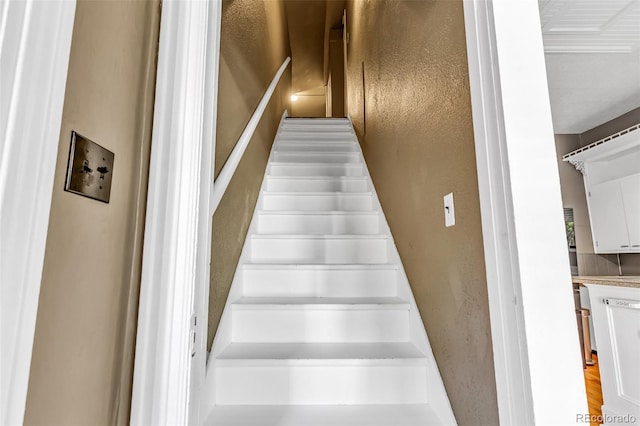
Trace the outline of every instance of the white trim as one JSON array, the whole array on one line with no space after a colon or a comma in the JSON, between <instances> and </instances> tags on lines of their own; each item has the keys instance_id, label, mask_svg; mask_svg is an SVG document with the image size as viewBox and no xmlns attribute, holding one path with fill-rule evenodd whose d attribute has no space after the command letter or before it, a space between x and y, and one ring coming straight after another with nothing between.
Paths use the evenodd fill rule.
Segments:
<instances>
[{"instance_id":1,"label":"white trim","mask_svg":"<svg viewBox=\"0 0 640 426\"><path fill-rule=\"evenodd\" d=\"M211 201L210 215L213 216L233 176L248 145L277 86L282 76L291 60L291 58L287 57L277 72L269 85L250 119L219 174L215 182L215 186Z\"/></svg>"},{"instance_id":2,"label":"white trim","mask_svg":"<svg viewBox=\"0 0 640 426\"><path fill-rule=\"evenodd\" d=\"M215 186L214 181L218 89L222 4L221 0L214 0L213 6L209 12L209 32L207 48L207 73L209 77L205 83L205 92L203 149L201 157L201 177L199 216L198 240L194 310L198 321L194 331L196 335L196 339L194 348L196 355L192 360L191 379L191 390L195 392L190 405L190 424L202 424L204 419L201 418L206 376L208 320L212 231L212 217L210 213L211 197Z\"/></svg>"},{"instance_id":3,"label":"white trim","mask_svg":"<svg viewBox=\"0 0 640 426\"><path fill-rule=\"evenodd\" d=\"M199 383L193 383L192 372L197 377L204 368L206 332L206 305L201 299L208 291L201 281L208 276L208 248L207 236L210 232L209 200L213 162L215 126L211 120L216 116L219 34L221 13L220 0L193 1L165 0L162 8L156 94L143 259L132 403L131 425L160 425L198 423L197 410L189 406L198 402ZM195 357L191 356L191 322L194 314L202 316L196 331Z\"/></svg>"},{"instance_id":4,"label":"white trim","mask_svg":"<svg viewBox=\"0 0 640 426\"><path fill-rule=\"evenodd\" d=\"M632 126L614 134L601 139L586 146L582 147L567 154L562 157L563 161L571 161L570 158L601 145L612 141L617 139L616 144L620 144L620 139L622 136L622 140L627 143L631 140L640 140L640 124L636 124ZM614 145L606 145L609 147ZM635 132L639 132L636 134Z\"/></svg>"},{"instance_id":5,"label":"white trim","mask_svg":"<svg viewBox=\"0 0 640 426\"><path fill-rule=\"evenodd\" d=\"M204 421L210 414L215 405L216 391L216 382L214 362L212 362L231 341L231 305L242 295L242 269L244 264L250 262L251 244L251 235L255 233L257 228L257 222L254 215L253 215L246 233L240 256L234 272L234 275L214 338L206 367L206 375L204 388L201 394L202 398L199 416ZM256 206L262 205L263 196L266 185L266 176L273 149L271 149L268 160L264 165L264 170L260 188L256 202ZM286 109L282 115L278 127L274 136L274 142L288 116L288 112Z\"/></svg>"},{"instance_id":6,"label":"white trim","mask_svg":"<svg viewBox=\"0 0 640 426\"><path fill-rule=\"evenodd\" d=\"M497 61L495 57L495 40L491 3L485 1L464 0L464 8L477 168L481 210L485 264L486 269L496 383L500 423L507 425L533 425L533 415L526 345L521 305L513 302L521 299L512 203L510 194L509 165L506 161L506 146Z\"/></svg>"},{"instance_id":7,"label":"white trim","mask_svg":"<svg viewBox=\"0 0 640 426\"><path fill-rule=\"evenodd\" d=\"M587 412L586 400L563 224L560 191L537 1L483 0L466 0L464 4L476 152L498 402L501 424L576 424L576 414Z\"/></svg>"},{"instance_id":8,"label":"white trim","mask_svg":"<svg viewBox=\"0 0 640 426\"><path fill-rule=\"evenodd\" d=\"M0 73L2 80L0 91L0 230L1 336L0 344L1 356L0 384L1 388L0 424L22 424L24 416L32 352L56 161L60 137L60 131L76 2L68 1L7 1L2 3L0 21Z\"/></svg>"}]
</instances>

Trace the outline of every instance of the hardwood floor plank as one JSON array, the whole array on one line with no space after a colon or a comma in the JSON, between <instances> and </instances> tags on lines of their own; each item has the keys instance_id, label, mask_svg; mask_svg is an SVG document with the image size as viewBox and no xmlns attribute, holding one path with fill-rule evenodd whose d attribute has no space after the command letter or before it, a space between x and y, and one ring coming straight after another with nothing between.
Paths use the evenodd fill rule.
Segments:
<instances>
[{"instance_id":1,"label":"hardwood floor plank","mask_svg":"<svg viewBox=\"0 0 640 426\"><path fill-rule=\"evenodd\" d=\"M597 354L592 356L596 364L592 366L587 366L584 370L584 375L586 387L589 412L593 419L594 416L600 418L602 414L601 408L603 404L599 367L598 363ZM591 426L598 426L601 424L597 422L591 422Z\"/></svg>"}]
</instances>

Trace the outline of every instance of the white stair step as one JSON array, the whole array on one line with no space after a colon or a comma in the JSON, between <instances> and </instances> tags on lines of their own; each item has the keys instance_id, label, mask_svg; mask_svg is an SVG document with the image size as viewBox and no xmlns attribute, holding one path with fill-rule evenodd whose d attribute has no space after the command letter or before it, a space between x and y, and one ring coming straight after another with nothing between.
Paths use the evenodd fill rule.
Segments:
<instances>
[{"instance_id":1,"label":"white stair step","mask_svg":"<svg viewBox=\"0 0 640 426\"><path fill-rule=\"evenodd\" d=\"M349 119L341 117L339 118L330 117L316 118L292 117L287 117L284 121L283 125L298 124L310 125L314 125L321 124L319 125L334 124L340 124L351 125Z\"/></svg>"},{"instance_id":2,"label":"white stair step","mask_svg":"<svg viewBox=\"0 0 640 426\"><path fill-rule=\"evenodd\" d=\"M331 360L337 364L348 365L357 361L364 364L366 363L379 365L388 362L394 363L399 360L419 364L427 363L425 355L411 342L344 343L230 343L215 360L216 365L237 365L241 360L251 364L276 365L304 365L325 364L324 361Z\"/></svg>"},{"instance_id":3,"label":"white stair step","mask_svg":"<svg viewBox=\"0 0 640 426\"><path fill-rule=\"evenodd\" d=\"M352 152L357 153L359 152L357 143L355 141L351 142L325 142L321 143L305 142L276 141L276 149L281 152Z\"/></svg>"},{"instance_id":4,"label":"white stair step","mask_svg":"<svg viewBox=\"0 0 640 426\"><path fill-rule=\"evenodd\" d=\"M258 234L302 234L325 235L339 235L343 234L370 235L379 233L379 213L374 211L370 212L344 212L340 211L304 212L282 212L258 211Z\"/></svg>"},{"instance_id":5,"label":"white stair step","mask_svg":"<svg viewBox=\"0 0 640 426\"><path fill-rule=\"evenodd\" d=\"M253 234L251 238L251 255L253 263L288 263L341 264L364 263L368 264L383 263L387 262L387 235L329 235L325 236L311 235L265 235Z\"/></svg>"},{"instance_id":6,"label":"white stair step","mask_svg":"<svg viewBox=\"0 0 640 426\"><path fill-rule=\"evenodd\" d=\"M342 133L348 133L353 134L352 129L349 123L341 122L335 122L315 123L311 124L307 123L291 122L285 122L279 130L279 134L290 132L312 132L317 134L341 132Z\"/></svg>"},{"instance_id":7,"label":"white stair step","mask_svg":"<svg viewBox=\"0 0 640 426\"><path fill-rule=\"evenodd\" d=\"M363 163L358 163L329 164L323 163L308 163L304 164L285 162L272 162L269 163L269 174L273 176L364 176Z\"/></svg>"},{"instance_id":8,"label":"white stair step","mask_svg":"<svg viewBox=\"0 0 640 426\"><path fill-rule=\"evenodd\" d=\"M311 151L307 152L283 152L278 150L273 153L272 161L284 162L307 163L359 163L362 161L359 152L348 153L350 152L315 152Z\"/></svg>"},{"instance_id":9,"label":"white stair step","mask_svg":"<svg viewBox=\"0 0 640 426\"><path fill-rule=\"evenodd\" d=\"M248 367L244 366L232 367L216 367L215 374L216 387L223 390L216 393L216 404L227 405L248 405L252 404L273 405L287 404L294 405L323 404L331 405L348 404L414 404L427 402L427 367L423 365L409 365L345 366L325 365L312 367L300 366L266 367Z\"/></svg>"},{"instance_id":10,"label":"white stair step","mask_svg":"<svg viewBox=\"0 0 640 426\"><path fill-rule=\"evenodd\" d=\"M298 130L308 131L312 131L320 133L330 131L340 131L351 132L351 127L348 122L336 122L314 123L306 123L287 122L285 121L279 132L285 131Z\"/></svg>"},{"instance_id":11,"label":"white stair step","mask_svg":"<svg viewBox=\"0 0 640 426\"><path fill-rule=\"evenodd\" d=\"M277 136L277 141L311 141L320 143L324 142L347 141L353 141L353 134L349 131L336 131L318 132L311 130L308 131L304 130L293 130L289 131L280 131Z\"/></svg>"},{"instance_id":12,"label":"white stair step","mask_svg":"<svg viewBox=\"0 0 640 426\"><path fill-rule=\"evenodd\" d=\"M330 298L248 298L244 297L232 304L232 342L250 343L284 343L288 342L313 343L405 342L409 340L409 329L408 320L409 304L396 298L346 298L342 299Z\"/></svg>"},{"instance_id":13,"label":"white stair step","mask_svg":"<svg viewBox=\"0 0 640 426\"><path fill-rule=\"evenodd\" d=\"M216 403L221 404L366 404L427 403L427 359L409 342L394 343L368 343L362 344L328 343L270 343L254 344L233 343L215 360L216 386L224 390L216 394Z\"/></svg>"},{"instance_id":14,"label":"white stair step","mask_svg":"<svg viewBox=\"0 0 640 426\"><path fill-rule=\"evenodd\" d=\"M323 177L294 177L268 176L266 179L266 190L278 192L365 192L369 189L368 184L368 179L365 177L333 177L329 176Z\"/></svg>"},{"instance_id":15,"label":"white stair step","mask_svg":"<svg viewBox=\"0 0 640 426\"><path fill-rule=\"evenodd\" d=\"M216 406L204 423L205 426L350 426L443 426L444 424L430 404L384 404L382 405L237 405Z\"/></svg>"},{"instance_id":16,"label":"white stair step","mask_svg":"<svg viewBox=\"0 0 640 426\"><path fill-rule=\"evenodd\" d=\"M373 207L373 200L371 192L353 193L335 193L321 192L313 193L293 192L295 193L273 192L268 191L264 193L262 204L262 209L270 211L334 211L338 210L347 211L371 211Z\"/></svg>"},{"instance_id":17,"label":"white stair step","mask_svg":"<svg viewBox=\"0 0 640 426\"><path fill-rule=\"evenodd\" d=\"M283 136L296 135L296 137L300 135L312 135L322 137L327 135L331 138L336 137L339 135L343 138L353 138L354 134L348 126L338 125L322 125L318 126L302 125L288 125L282 127L278 133L277 138L278 140Z\"/></svg>"},{"instance_id":18,"label":"white stair step","mask_svg":"<svg viewBox=\"0 0 640 426\"><path fill-rule=\"evenodd\" d=\"M395 297L397 293L397 266L389 264L377 265L356 264L352 265L301 265L279 264L244 264L243 269L243 291L245 296L252 297Z\"/></svg>"}]
</instances>

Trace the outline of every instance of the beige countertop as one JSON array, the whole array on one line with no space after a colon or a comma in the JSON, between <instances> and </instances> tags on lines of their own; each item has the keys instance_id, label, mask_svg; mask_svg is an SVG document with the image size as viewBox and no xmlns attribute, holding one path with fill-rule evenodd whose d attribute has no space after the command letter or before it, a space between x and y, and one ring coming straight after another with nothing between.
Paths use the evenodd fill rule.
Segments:
<instances>
[{"instance_id":1,"label":"beige countertop","mask_svg":"<svg viewBox=\"0 0 640 426\"><path fill-rule=\"evenodd\" d=\"M584 284L591 284L604 285L636 288L640 288L640 276L572 276L573 283Z\"/></svg>"}]
</instances>

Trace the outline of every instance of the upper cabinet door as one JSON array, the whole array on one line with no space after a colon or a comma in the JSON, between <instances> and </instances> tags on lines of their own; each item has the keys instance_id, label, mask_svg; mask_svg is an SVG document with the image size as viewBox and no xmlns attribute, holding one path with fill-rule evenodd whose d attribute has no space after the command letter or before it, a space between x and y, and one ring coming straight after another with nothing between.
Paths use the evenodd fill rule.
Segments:
<instances>
[{"instance_id":1,"label":"upper cabinet door","mask_svg":"<svg viewBox=\"0 0 640 426\"><path fill-rule=\"evenodd\" d=\"M629 251L630 247L625 212L620 183L619 179L594 185L590 188L589 207L594 244L595 253L613 253Z\"/></svg>"},{"instance_id":2,"label":"upper cabinet door","mask_svg":"<svg viewBox=\"0 0 640 426\"><path fill-rule=\"evenodd\" d=\"M621 179L620 183L628 231L629 241L631 251L636 252L640 252L640 174L637 174Z\"/></svg>"}]
</instances>

